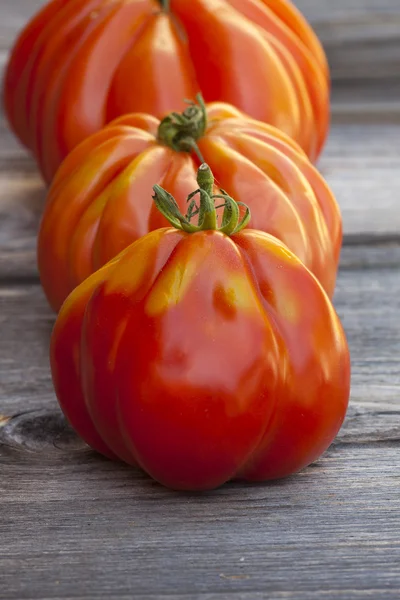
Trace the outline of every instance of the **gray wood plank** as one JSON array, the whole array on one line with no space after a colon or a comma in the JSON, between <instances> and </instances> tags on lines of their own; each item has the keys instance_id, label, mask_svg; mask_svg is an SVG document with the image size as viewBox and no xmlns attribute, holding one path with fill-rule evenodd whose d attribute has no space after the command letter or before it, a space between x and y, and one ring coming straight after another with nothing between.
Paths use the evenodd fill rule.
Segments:
<instances>
[{"instance_id":1,"label":"gray wood plank","mask_svg":"<svg viewBox=\"0 0 400 600\"><path fill-rule=\"evenodd\" d=\"M367 241L367 246L356 244L349 244L343 247L341 253L341 270L350 269L350 270L361 269L388 268L393 267L400 268L400 246L398 242L392 241L388 243L381 238L377 237L375 246L370 238ZM358 236L354 242L359 242Z\"/></svg>"},{"instance_id":2,"label":"gray wood plank","mask_svg":"<svg viewBox=\"0 0 400 600\"><path fill-rule=\"evenodd\" d=\"M312 24L325 47L331 67L333 79L341 79L366 78L370 80L378 80L389 77L395 78L400 75L400 66L398 58L400 49L400 5L397 0L325 0L296 0L294 2ZM43 4L45 0L2 0L0 26L0 63L4 61L11 41L29 18Z\"/></svg>"},{"instance_id":3,"label":"gray wood plank","mask_svg":"<svg viewBox=\"0 0 400 600\"><path fill-rule=\"evenodd\" d=\"M314 600L398 599L400 591L400 498L398 492L398 473L391 467L398 458L398 443L366 446L333 447L315 466L292 478L267 485L248 486L230 484L215 492L206 494L177 494L166 490L121 465L114 465L80 449L68 453L56 448L45 457L8 448L1 460L0 530L2 538L0 598L4 600L110 599L259 600Z\"/></svg>"},{"instance_id":4,"label":"gray wood plank","mask_svg":"<svg viewBox=\"0 0 400 600\"><path fill-rule=\"evenodd\" d=\"M396 0L295 0L295 4L299 7L312 24L324 45L332 71L333 80L343 79L348 80L364 78L371 80L378 80L387 77L398 77L400 73L399 53L400 49L400 3Z\"/></svg>"},{"instance_id":5,"label":"gray wood plank","mask_svg":"<svg viewBox=\"0 0 400 600\"><path fill-rule=\"evenodd\" d=\"M400 224L398 163L400 145L398 85L394 80L399 74L400 5L397 0L297 0L324 40L336 79L360 78L334 87L334 126L321 166L341 202L347 236L335 301L347 332L352 353L353 373L351 403L345 425L331 448L315 465L288 480L265 485L230 484L210 494L178 494L165 490L140 473L96 456L70 431L59 412L50 379L47 354L53 318L36 282L35 235L45 192L33 164L0 122L0 600L182 599L187 600L314 600L398 599L400 595L400 514L399 483L400 405L400 323L398 317L400 285ZM12 35L41 2L37 0L2 0L0 8L0 61L4 61ZM392 77L384 92L367 80Z\"/></svg>"},{"instance_id":6,"label":"gray wood plank","mask_svg":"<svg viewBox=\"0 0 400 600\"><path fill-rule=\"evenodd\" d=\"M346 329L352 353L353 375L351 403L346 422L335 443L315 465L286 480L265 485L228 484L216 492L204 494L179 494L163 489L140 473L97 456L78 440L61 418L51 387L47 362L47 346L53 319L38 286L17 285L0 288L0 415L20 415L0 421L0 598L6 600L128 599L241 600L314 600L398 599L400 592L400 522L399 469L400 421L400 322L398 318L400 275L398 264L389 269L383 248L358 250L344 259L335 301Z\"/></svg>"},{"instance_id":7,"label":"gray wood plank","mask_svg":"<svg viewBox=\"0 0 400 600\"><path fill-rule=\"evenodd\" d=\"M399 169L400 165L400 119L392 123L371 122L365 123L337 123L332 126L329 140L319 166L323 175L325 176L337 198L342 210L345 237L360 234L398 234L400 230L400 205L398 201L400 189Z\"/></svg>"},{"instance_id":8,"label":"gray wood plank","mask_svg":"<svg viewBox=\"0 0 400 600\"><path fill-rule=\"evenodd\" d=\"M48 344L54 318L47 305L41 290L37 284L33 285L0 286L0 414L15 414L21 411L56 405L48 368Z\"/></svg>"},{"instance_id":9,"label":"gray wood plank","mask_svg":"<svg viewBox=\"0 0 400 600\"><path fill-rule=\"evenodd\" d=\"M0 123L0 279L9 276L19 276L26 277L37 276L36 257L36 235L46 195L45 187L38 174L33 160L27 156L24 150L18 146L11 134L2 129Z\"/></svg>"},{"instance_id":10,"label":"gray wood plank","mask_svg":"<svg viewBox=\"0 0 400 600\"><path fill-rule=\"evenodd\" d=\"M400 389L400 323L398 316L400 289L399 246L358 249L358 253L346 252L342 258L344 263L339 275L335 299L335 303L348 335L353 360L352 391L353 404L359 402L375 411L376 407L392 405L394 410L400 411L399 397ZM11 415L28 410L56 408L56 404L51 384L48 365L48 342L54 320L54 316L46 304L42 291L38 285L0 285L0 325L2 333L0 344L0 415Z\"/></svg>"},{"instance_id":11,"label":"gray wood plank","mask_svg":"<svg viewBox=\"0 0 400 600\"><path fill-rule=\"evenodd\" d=\"M392 79L386 79L372 86L371 81L364 79L353 79L346 81L333 81L331 97L332 101L332 119L334 123L346 121L353 122L399 123L400 119L399 115L400 111L400 77Z\"/></svg>"},{"instance_id":12,"label":"gray wood plank","mask_svg":"<svg viewBox=\"0 0 400 600\"><path fill-rule=\"evenodd\" d=\"M400 87L397 79L386 82L385 87L369 85L365 78L355 84L354 79L345 85L338 82L333 89L333 124L330 138L320 165L335 193L341 206L344 220L345 242L360 234L365 241L365 236L396 236L400 230L400 206L398 202L400 182L398 177L400 149ZM12 276L31 277L37 275L35 251L36 241L35 237L45 196L45 190L32 161L7 129L4 118L0 118L0 278ZM396 21L400 6L396 0L381 2L377 0L341 0L335 3L312 0L300 0L299 5L314 22L326 21L332 24L348 15L352 18L359 15L370 24L381 23L382 15ZM36 0L5 0L0 9L0 47L4 50L3 57L17 31L41 3ZM376 41L373 48L379 47L380 42ZM351 62L347 54L346 61Z\"/></svg>"},{"instance_id":13,"label":"gray wood plank","mask_svg":"<svg viewBox=\"0 0 400 600\"><path fill-rule=\"evenodd\" d=\"M344 222L345 244L352 243L359 237L361 243L378 236L382 239L400 238L400 177L400 111L398 121L390 123L368 122L337 122L333 124L329 140L319 166L334 192L341 207ZM11 135L3 130L0 143L0 279L9 276L37 276L36 261L36 234L45 198L45 188L31 161L12 139ZM6 148L11 148L11 155L7 159Z\"/></svg>"}]
</instances>

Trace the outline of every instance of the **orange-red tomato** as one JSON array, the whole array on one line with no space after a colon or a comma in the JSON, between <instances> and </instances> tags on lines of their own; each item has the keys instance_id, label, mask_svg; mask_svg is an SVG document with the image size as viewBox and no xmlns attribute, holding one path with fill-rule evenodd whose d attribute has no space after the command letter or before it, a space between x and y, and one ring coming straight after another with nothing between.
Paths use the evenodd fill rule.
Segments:
<instances>
[{"instance_id":1,"label":"orange-red tomato","mask_svg":"<svg viewBox=\"0 0 400 600\"><path fill-rule=\"evenodd\" d=\"M276 126L294 138L312 159L317 158L326 137L329 120L329 79L326 58L317 37L298 10L287 0L64 0L54 0L43 8L21 33L13 50L6 74L4 95L7 115L15 133L35 154L45 179L50 181L63 158L82 140L121 114L144 111L159 117L172 110L181 110L183 98L192 98L201 90L206 101L222 101L231 103L253 117Z\"/></svg>"},{"instance_id":2,"label":"orange-red tomato","mask_svg":"<svg viewBox=\"0 0 400 600\"><path fill-rule=\"evenodd\" d=\"M295 142L273 127L249 118L233 107L222 103L213 103L207 106L208 127L205 122L205 109L194 106L188 107L186 122L181 128L175 123L183 116L167 118L161 123L154 117L143 114L134 114L122 117L86 140L69 155L60 168L50 189L39 234L38 258L41 280L50 305L57 310L72 289L136 239L154 229L167 225L167 221L155 208L151 198L153 183L159 183L172 193L183 211L188 193L195 187L198 159L195 151L186 152L197 141L198 150L211 167L219 186L240 201L246 201L252 212L251 228L267 231L284 242L317 277L330 296L334 291L342 234L342 226L339 208L328 186Z\"/></svg>"},{"instance_id":3,"label":"orange-red tomato","mask_svg":"<svg viewBox=\"0 0 400 600\"><path fill-rule=\"evenodd\" d=\"M258 481L287 476L310 464L331 444L343 421L348 403L350 370L348 349L341 324L324 290L308 269L281 242L267 234L247 228L230 236L216 230L201 230L191 234L171 227L153 231L137 241L71 292L58 315L51 342L51 360L53 379L59 402L69 422L90 446L112 459L116 457L141 468L164 485L179 489L211 489L233 478Z\"/></svg>"}]
</instances>

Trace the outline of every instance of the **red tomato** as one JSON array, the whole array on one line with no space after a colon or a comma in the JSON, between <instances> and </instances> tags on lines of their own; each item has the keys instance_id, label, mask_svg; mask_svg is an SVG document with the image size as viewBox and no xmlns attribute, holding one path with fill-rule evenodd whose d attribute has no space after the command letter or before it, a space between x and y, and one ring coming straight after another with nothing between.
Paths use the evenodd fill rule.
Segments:
<instances>
[{"instance_id":1,"label":"red tomato","mask_svg":"<svg viewBox=\"0 0 400 600\"><path fill-rule=\"evenodd\" d=\"M43 8L21 33L12 52L5 78L5 105L8 118L15 133L36 156L45 180L50 181L63 158L81 141L121 114L144 111L162 118L169 111L182 109L182 98L192 98L201 90L206 101L230 102L253 117L278 127L295 139L313 160L317 157L325 140L329 123L329 79L326 59L318 39L303 17L288 0L114 0L54 0Z\"/></svg>"},{"instance_id":2,"label":"red tomato","mask_svg":"<svg viewBox=\"0 0 400 600\"><path fill-rule=\"evenodd\" d=\"M315 274L330 296L334 290L342 233L341 217L337 203L324 180L297 145L284 134L269 125L250 119L231 106L215 102L207 107L190 106L184 114L167 117L161 124L156 118L143 114L133 114L121 118L86 140L67 157L57 174L50 189L39 234L38 259L42 284L52 307L57 310L72 289L136 239L152 230L169 224L151 202L153 182L158 182L174 195L180 207L184 211L187 195L196 185L197 153L201 153L212 169L220 186L239 201L246 201L252 212L251 228L267 231L284 242Z\"/></svg>"},{"instance_id":3,"label":"red tomato","mask_svg":"<svg viewBox=\"0 0 400 600\"><path fill-rule=\"evenodd\" d=\"M141 468L161 483L176 489L198 490L214 488L233 478L258 481L287 476L310 464L331 444L343 421L348 403L350 370L348 349L341 324L329 300L316 278L283 243L267 234L249 229L240 230L238 206L225 195L221 201L226 205L222 227L218 230L206 165L199 169L201 194L199 226L189 224L163 190L156 189L157 203L177 228L158 229L141 238L74 290L62 307L51 338L51 364L56 393L67 419L88 444L111 459L116 457Z\"/></svg>"}]
</instances>

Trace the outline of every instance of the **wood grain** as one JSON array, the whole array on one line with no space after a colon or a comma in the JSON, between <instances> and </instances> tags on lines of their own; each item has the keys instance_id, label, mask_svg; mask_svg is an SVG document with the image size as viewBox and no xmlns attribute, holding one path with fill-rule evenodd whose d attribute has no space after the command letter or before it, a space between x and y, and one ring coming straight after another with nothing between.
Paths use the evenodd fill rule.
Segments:
<instances>
[{"instance_id":1,"label":"wood grain","mask_svg":"<svg viewBox=\"0 0 400 600\"><path fill-rule=\"evenodd\" d=\"M295 4L304 14L310 22L323 43L327 53L334 80L351 80L355 79L381 80L387 78L398 78L400 74L400 63L398 59L400 50L400 3L396 0L295 0ZM30 16L34 14L44 2L43 0L7 0L0 8L4 14L0 20L0 65L4 62L11 42Z\"/></svg>"},{"instance_id":2,"label":"wood grain","mask_svg":"<svg viewBox=\"0 0 400 600\"><path fill-rule=\"evenodd\" d=\"M293 478L265 485L230 484L208 494L179 494L169 491L122 464L109 462L89 450L69 428L58 409L48 367L48 344L54 318L37 283L35 237L46 192L33 162L10 134L0 114L0 600L398 600L400 596L400 321L398 316L400 291L400 76L400 2L394 0L296 0L325 43L334 79L332 132L320 166L338 197L344 216L345 241L335 302L349 338L353 369L351 401L345 424L333 445L318 462ZM17 31L42 2L38 0L2 0L0 7L0 70Z\"/></svg>"},{"instance_id":3,"label":"wood grain","mask_svg":"<svg viewBox=\"0 0 400 600\"><path fill-rule=\"evenodd\" d=\"M398 176L400 164L400 85L395 72L391 73L392 79L372 86L369 75L357 81L360 65L354 66L355 76L345 85L337 81L333 91L333 124L330 137L320 167L337 197L343 213L345 238L345 244L360 235L360 243L376 236L392 238L400 235L400 206L397 200L400 193L400 180ZM9 277L37 277L35 250L36 246L36 234L45 197L45 189L32 160L10 133L2 116L0 120L0 280ZM332 2L316 0L299 0L298 5L323 34L323 24L336 31L338 53L343 47L341 28L357 19L371 27L382 27L388 20L400 28L400 5L397 0L359 0ZM17 32L26 20L43 3L36 0L7 0L7 9L0 7L0 52L4 62L6 54ZM373 44L374 52L383 46L378 34ZM345 63L352 66L352 60L345 47ZM325 35L321 38L328 43ZM386 31L384 39L389 39ZM400 60L397 65L400 71Z\"/></svg>"},{"instance_id":4,"label":"wood grain","mask_svg":"<svg viewBox=\"0 0 400 600\"><path fill-rule=\"evenodd\" d=\"M367 122L340 122L333 124L329 140L319 167L333 189L341 208L344 222L345 244L354 242L359 235L361 245L376 236L400 239L400 177L400 111L399 121L391 123ZM9 276L37 276L36 261L36 234L45 198L45 188L34 168L33 162L26 157L23 150L17 149L10 135L3 133L0 154L0 279ZM13 158L8 160L1 157L4 147L11 147Z\"/></svg>"},{"instance_id":5,"label":"wood grain","mask_svg":"<svg viewBox=\"0 0 400 600\"><path fill-rule=\"evenodd\" d=\"M396 0L295 0L295 3L310 21L324 45L332 71L333 80L347 80L360 79L377 80L393 77L398 77L400 73L400 63L398 59L400 50L400 3Z\"/></svg>"},{"instance_id":6,"label":"wood grain","mask_svg":"<svg viewBox=\"0 0 400 600\"><path fill-rule=\"evenodd\" d=\"M398 492L398 476L391 466L398 458L398 443L364 446L334 447L313 467L292 478L267 485L249 486L230 484L213 493L183 495L167 491L140 474L120 465L109 463L82 449L66 452L55 448L44 456L7 448L1 458L2 478L0 484L0 529L2 538L0 599L5 600L149 599L220 600L288 600L355 599L398 600L400 592L400 498Z\"/></svg>"},{"instance_id":7,"label":"wood grain","mask_svg":"<svg viewBox=\"0 0 400 600\"><path fill-rule=\"evenodd\" d=\"M327 453L313 466L287 480L265 485L228 484L216 492L204 494L179 494L167 491L140 473L121 464L108 462L89 450L64 423L52 392L47 361L47 346L53 320L38 286L17 285L0 288L1 341L0 346L0 414L18 415L0 425L0 531L2 552L0 558L0 598L5 600L36 599L148 599L254 600L265 598L274 600L397 599L400 593L400 500L399 491L400 403L400 322L398 318L398 299L400 292L400 270L387 267L387 255L365 247L356 260L344 262L337 289L336 305L345 327L352 352L353 376L351 404L344 427Z\"/></svg>"},{"instance_id":8,"label":"wood grain","mask_svg":"<svg viewBox=\"0 0 400 600\"><path fill-rule=\"evenodd\" d=\"M349 269L353 270L357 269L390 268L400 268L400 247L399 243L393 240L388 242L386 238L381 238L377 236L373 240L369 239L367 247L359 244L359 237L355 239L356 244L349 244L342 248L341 255L341 270Z\"/></svg>"},{"instance_id":9,"label":"wood grain","mask_svg":"<svg viewBox=\"0 0 400 600\"><path fill-rule=\"evenodd\" d=\"M361 402L363 407L371 405L375 411L377 405L393 405L393 410L400 410L399 396L400 392L400 321L398 317L398 299L400 295L400 271L399 267L400 251L398 246L358 249L358 254L349 252L343 256L343 267L340 271L335 298L335 304L347 333L353 358L352 391L353 402ZM0 286L0 324L2 333L0 344L0 414L9 415L41 408L54 409L56 405L51 383L48 365L48 342L55 317L47 306L43 293L38 285L19 284L15 285Z\"/></svg>"}]
</instances>

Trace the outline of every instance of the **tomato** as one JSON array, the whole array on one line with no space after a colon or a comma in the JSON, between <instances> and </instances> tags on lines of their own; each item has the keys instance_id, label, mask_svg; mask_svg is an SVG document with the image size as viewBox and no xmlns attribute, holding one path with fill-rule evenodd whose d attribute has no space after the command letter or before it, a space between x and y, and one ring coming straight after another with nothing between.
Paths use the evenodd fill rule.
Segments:
<instances>
[{"instance_id":1,"label":"tomato","mask_svg":"<svg viewBox=\"0 0 400 600\"><path fill-rule=\"evenodd\" d=\"M232 106L220 103L213 103L207 106L190 105L182 115L174 114L166 117L161 123L154 117L143 114L133 114L122 117L87 139L70 154L60 168L49 191L39 234L38 259L41 282L51 305L56 311L72 289L136 239L154 229L169 224L154 206L151 199L153 182L159 182L174 196L183 211L187 195L196 183L196 172L200 156L210 164L219 185L238 200L247 202L252 212L251 227L269 232L281 240L314 272L330 295L334 289L342 235L342 226L339 208L326 183L298 146L279 130L249 118Z\"/></svg>"},{"instance_id":2,"label":"tomato","mask_svg":"<svg viewBox=\"0 0 400 600\"><path fill-rule=\"evenodd\" d=\"M224 193L219 200L212 196L212 176L207 165L199 167L200 205L189 204L189 215L199 214L199 225L182 216L175 201L161 188L155 186L155 203L174 226L158 229L142 237L75 289L65 302L57 318L51 341L51 360L53 379L59 402L69 422L89 445L102 454L140 467L158 481L175 489L197 490L214 488L233 478L255 481L286 477L316 460L333 440L343 421L348 403L350 370L348 349L342 327L329 299L316 278L282 242L263 232L243 228L249 216L246 212L241 223L238 204ZM222 224L218 224L213 202L221 202L225 205Z\"/></svg>"},{"instance_id":3,"label":"tomato","mask_svg":"<svg viewBox=\"0 0 400 600\"><path fill-rule=\"evenodd\" d=\"M50 181L63 158L80 142L118 116L131 112L146 112L161 118L170 111L183 109L182 98L193 98L201 90L206 101L222 101L230 103L257 119L278 127L296 140L313 160L318 156L326 137L329 123L329 78L326 57L316 36L303 17L288 0L125 0L53 0L43 8L21 33L12 52L6 73L4 95L6 112L14 132L35 155L45 180Z\"/></svg>"}]
</instances>

